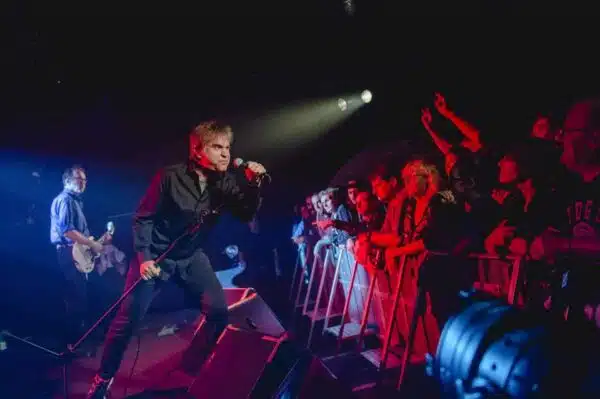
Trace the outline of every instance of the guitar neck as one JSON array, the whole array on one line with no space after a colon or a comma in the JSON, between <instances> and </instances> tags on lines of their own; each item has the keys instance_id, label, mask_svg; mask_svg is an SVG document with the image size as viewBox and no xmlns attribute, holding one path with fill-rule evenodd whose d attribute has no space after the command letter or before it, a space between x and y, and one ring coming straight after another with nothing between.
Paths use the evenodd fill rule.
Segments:
<instances>
[{"instance_id":1,"label":"guitar neck","mask_svg":"<svg viewBox=\"0 0 600 399\"><path fill-rule=\"evenodd\" d=\"M111 233L107 232L103 234L97 242L100 242L98 243L103 244L107 239L110 235L110 234Z\"/></svg>"}]
</instances>

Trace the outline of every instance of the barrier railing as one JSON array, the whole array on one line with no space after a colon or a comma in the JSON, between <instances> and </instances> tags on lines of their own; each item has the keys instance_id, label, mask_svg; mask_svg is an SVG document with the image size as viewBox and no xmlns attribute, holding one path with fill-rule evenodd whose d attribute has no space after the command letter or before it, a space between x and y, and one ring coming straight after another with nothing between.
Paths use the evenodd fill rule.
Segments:
<instances>
[{"instance_id":1,"label":"barrier railing","mask_svg":"<svg viewBox=\"0 0 600 399\"><path fill-rule=\"evenodd\" d=\"M346 249L345 246L338 246L338 259L335 272L333 276L326 316L323 327L323 334L328 333L337 337L338 352L341 349L342 341L351 338L359 338L359 346L364 335L375 333L379 330L368 326L369 314L366 310L370 309L375 287L375 279L371 279L368 286L367 294L363 296L363 283L359 280L358 285L356 282L361 271L366 275L361 269L362 267ZM336 325L330 325L330 320L335 299L340 287L344 290L345 298L343 308L340 319L340 324ZM349 280L344 280L342 271L350 272L350 276ZM358 314L360 320L353 320L357 315L357 308L363 309ZM354 302L356 306L351 310L351 302ZM354 291L356 287L360 288L358 292ZM382 308L379 314L383 314Z\"/></svg>"},{"instance_id":2,"label":"barrier railing","mask_svg":"<svg viewBox=\"0 0 600 399\"><path fill-rule=\"evenodd\" d=\"M324 324L322 334L328 333L336 336L338 352L346 339L357 339L357 350L362 351L362 344L365 336L374 332L368 325L378 281L382 280L380 274L370 274L368 287L359 322L352 320L349 315L353 293L356 288L362 289L362 285L357 283L357 278L361 265L342 247L337 248L339 255L334 259L334 247L328 245L324 260L320 262L320 256L314 256L307 292L304 300L303 313L310 318L311 324L307 346L310 347L316 322L322 320ZM382 301L385 296L382 292L378 292L377 304L381 310L378 331L383 332L381 348L368 350L360 353L374 364L380 372L387 369L400 367L409 363L413 350L413 345L420 316L427 348L436 348L427 330L423 314L417 310L417 303L425 293L417 291L413 298L404 298L402 290L406 277L406 266L408 261L417 261L406 257L400 257L398 265L395 283L390 292L392 305L384 312ZM477 261L478 279L474 284L478 288L500 293L506 292L507 301L511 304L516 304L521 281L523 263L522 258L513 256L501 257L484 254L473 254L468 257ZM333 306L340 281L340 269L344 258L350 266L351 274L341 314L334 313ZM487 282L484 263L492 261L507 266L508 286L505 290L492 287L503 283ZM398 323L402 323L404 347L401 353L392 350L394 333L398 331ZM313 298L312 290L318 269L321 273L313 309L308 311L309 300ZM321 308L321 301L326 290L329 294L325 309ZM330 325L331 318L341 316L340 325ZM426 256L447 256L449 254L430 252ZM327 274L334 267L333 278L327 283ZM414 268L418 269L425 258L422 253L420 259ZM400 387L404 376L402 370L397 386ZM412 309L412 315L409 319L408 309Z\"/></svg>"},{"instance_id":3,"label":"barrier railing","mask_svg":"<svg viewBox=\"0 0 600 399\"><path fill-rule=\"evenodd\" d=\"M338 246L337 259L333 277L331 283L331 287L329 291L329 296L328 300L324 319L323 324L323 333L327 330L329 326L329 320L332 314L332 310L336 295L339 281L339 277L341 268L344 260L348 262L348 254L346 250L340 246ZM348 299L350 299L352 295L347 295Z\"/></svg>"},{"instance_id":4,"label":"barrier railing","mask_svg":"<svg viewBox=\"0 0 600 399\"><path fill-rule=\"evenodd\" d=\"M413 313L400 367L400 372L396 388L399 392L403 384L410 358L413 352L413 347L419 318L423 318L423 323L426 342L429 341L424 319L425 315L423 307L425 304L425 296L428 290L420 284L417 288L417 294L414 299L413 306ZM507 292L507 300L510 304L514 304L516 300L520 281L522 280L522 271L521 273L522 258L512 256L504 257L500 257L487 254L473 254L468 257L477 260L479 281L475 284L479 283L481 288L485 287L486 282L483 277L485 273L482 273L482 261L486 260L499 261L505 264L512 262L512 269L507 273L509 276L509 284ZM427 258L438 256L448 256L448 254L431 252L426 252L421 260L421 265ZM438 344L432 345L428 342L428 346L430 353L434 351Z\"/></svg>"},{"instance_id":5,"label":"barrier railing","mask_svg":"<svg viewBox=\"0 0 600 399\"><path fill-rule=\"evenodd\" d=\"M299 307L304 306L304 302L301 303L301 298L305 284L305 276L310 276L310 272L308 270L308 265L311 259L311 252L312 246L306 243L298 244L297 253L298 251L290 288L289 298L290 302L294 298L293 304L295 310Z\"/></svg>"},{"instance_id":6,"label":"barrier railing","mask_svg":"<svg viewBox=\"0 0 600 399\"><path fill-rule=\"evenodd\" d=\"M508 304L516 304L520 280L522 276L521 270L523 257L511 256L502 257L486 254L471 254L469 257L477 260L478 275L479 281L474 284L476 288L489 291L489 287L493 286L497 287L496 291L497 295L502 293L502 289L501 284L496 283L489 284L486 280L486 274L484 270L484 266L483 261L496 261L512 263L512 269L508 272L509 278L507 297ZM431 255L442 256L448 256L447 254L441 253L436 253L432 252Z\"/></svg>"},{"instance_id":7,"label":"barrier railing","mask_svg":"<svg viewBox=\"0 0 600 399\"><path fill-rule=\"evenodd\" d=\"M332 279L330 284L327 284L328 275L333 268L334 272L339 266L339 261L342 257L338 257L337 263L335 260L334 247L330 244L325 247L325 256L323 262L320 261L321 257L319 252L314 254L313 270L311 272L311 277L309 281L307 294L305 299L304 314L310 318L310 324L307 345L308 349L311 346L314 332L317 322L331 318L341 316L341 314L332 314L326 302L325 306L321 307L323 295L327 298L327 294L335 289L335 281ZM317 269L321 271L320 280L317 290L313 308L308 311L308 305L312 290L311 291Z\"/></svg>"},{"instance_id":8,"label":"barrier railing","mask_svg":"<svg viewBox=\"0 0 600 399\"><path fill-rule=\"evenodd\" d=\"M311 295L313 290L313 286L318 269L319 271L322 267L323 262L320 256L312 256L313 261L312 263L310 275L306 293L303 303L302 312L305 316L309 310L309 305L314 305L314 300L311 299Z\"/></svg>"}]
</instances>

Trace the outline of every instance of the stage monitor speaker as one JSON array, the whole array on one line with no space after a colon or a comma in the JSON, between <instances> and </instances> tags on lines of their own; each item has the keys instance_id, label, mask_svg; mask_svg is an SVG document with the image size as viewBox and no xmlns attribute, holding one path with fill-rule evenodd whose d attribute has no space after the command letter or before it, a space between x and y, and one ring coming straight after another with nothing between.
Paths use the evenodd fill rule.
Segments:
<instances>
[{"instance_id":1,"label":"stage monitor speaker","mask_svg":"<svg viewBox=\"0 0 600 399\"><path fill-rule=\"evenodd\" d=\"M282 337L287 332L281 324L277 317L271 309L257 293L253 292L243 298L237 302L229 306L229 323L234 326L241 329L255 332L273 337Z\"/></svg>"},{"instance_id":2,"label":"stage monitor speaker","mask_svg":"<svg viewBox=\"0 0 600 399\"><path fill-rule=\"evenodd\" d=\"M268 378L267 368L278 369L278 367L270 367L281 345L286 339L286 334L275 337L229 325L224 331L220 337L211 356L205 362L196 378L189 388L187 393L192 397L198 399L212 398L227 399L243 399L255 397L271 397L256 394L255 389L263 377Z\"/></svg>"},{"instance_id":3,"label":"stage monitor speaker","mask_svg":"<svg viewBox=\"0 0 600 399\"><path fill-rule=\"evenodd\" d=\"M253 289L246 289L245 292L237 291L230 291L231 298L235 295L242 298L228 306L229 314L229 325L237 329L256 333L274 338L279 338L285 335L286 331L279 321L277 317L269 307ZM195 376L204 362L207 334L210 335L210 332L206 331L206 324L204 320L200 322L188 347L182 356L182 369L190 375Z\"/></svg>"},{"instance_id":4,"label":"stage monitor speaker","mask_svg":"<svg viewBox=\"0 0 600 399\"><path fill-rule=\"evenodd\" d=\"M227 305L230 307L255 292L254 288L223 288Z\"/></svg>"},{"instance_id":5,"label":"stage monitor speaker","mask_svg":"<svg viewBox=\"0 0 600 399\"><path fill-rule=\"evenodd\" d=\"M304 377L298 393L293 396L299 399L328 398L351 399L358 397L348 388L343 386L341 382L338 380L318 357L313 356L312 360Z\"/></svg>"}]
</instances>

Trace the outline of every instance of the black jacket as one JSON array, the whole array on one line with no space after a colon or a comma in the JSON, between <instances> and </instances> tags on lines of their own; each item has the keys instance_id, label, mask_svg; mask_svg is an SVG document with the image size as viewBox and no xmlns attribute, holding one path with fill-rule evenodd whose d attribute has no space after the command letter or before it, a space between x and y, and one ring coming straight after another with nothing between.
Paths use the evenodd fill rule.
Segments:
<instances>
[{"instance_id":1,"label":"black jacket","mask_svg":"<svg viewBox=\"0 0 600 399\"><path fill-rule=\"evenodd\" d=\"M259 188L247 182L242 173L210 173L205 187L202 188L197 173L187 164L178 164L165 168L155 175L135 214L133 226L134 249L145 260L154 260L159 256L179 237L183 235L192 227L202 222L201 227L193 234L184 236L177 244L167 258L173 260L186 259L202 246L222 211L228 211L244 221L250 221L260 205Z\"/></svg>"}]
</instances>

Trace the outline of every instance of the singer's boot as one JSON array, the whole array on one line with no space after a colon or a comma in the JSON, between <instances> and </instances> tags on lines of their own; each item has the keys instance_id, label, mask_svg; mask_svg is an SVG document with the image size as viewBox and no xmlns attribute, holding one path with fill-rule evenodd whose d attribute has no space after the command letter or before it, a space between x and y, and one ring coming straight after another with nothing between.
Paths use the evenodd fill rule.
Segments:
<instances>
[{"instance_id":1,"label":"singer's boot","mask_svg":"<svg viewBox=\"0 0 600 399\"><path fill-rule=\"evenodd\" d=\"M216 326L212 323L207 323L204 319L198 327L190 344L182 354L180 369L189 375L194 376L199 372L205 362L212 353L217 337L216 333L217 331Z\"/></svg>"},{"instance_id":2,"label":"singer's boot","mask_svg":"<svg viewBox=\"0 0 600 399\"><path fill-rule=\"evenodd\" d=\"M107 399L107 395L111 386L113 382L114 378L108 379L102 379L99 375L95 375L91 386L86 398L89 399Z\"/></svg>"}]
</instances>

